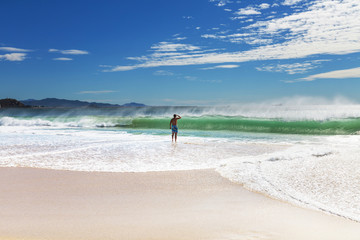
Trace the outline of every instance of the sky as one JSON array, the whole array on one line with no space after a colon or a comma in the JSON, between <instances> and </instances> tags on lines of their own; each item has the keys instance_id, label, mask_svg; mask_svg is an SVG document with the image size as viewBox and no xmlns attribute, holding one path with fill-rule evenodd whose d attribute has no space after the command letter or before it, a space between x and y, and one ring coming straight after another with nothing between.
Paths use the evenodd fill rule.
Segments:
<instances>
[{"instance_id":1,"label":"sky","mask_svg":"<svg viewBox=\"0 0 360 240\"><path fill-rule=\"evenodd\" d=\"M30 99L57 98L122 104L133 101L153 105L199 105L238 104L252 102L265 102L271 99L284 99L300 97L332 99L341 98L360 103L360 0L229 0L130 0L106 0L102 1L86 0L0 0L0 98Z\"/></svg>"}]
</instances>

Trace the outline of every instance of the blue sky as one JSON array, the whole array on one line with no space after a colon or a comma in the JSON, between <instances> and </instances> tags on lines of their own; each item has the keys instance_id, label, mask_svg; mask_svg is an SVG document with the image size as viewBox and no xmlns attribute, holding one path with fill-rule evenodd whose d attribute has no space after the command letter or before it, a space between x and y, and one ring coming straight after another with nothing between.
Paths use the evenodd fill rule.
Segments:
<instances>
[{"instance_id":1,"label":"blue sky","mask_svg":"<svg viewBox=\"0 0 360 240\"><path fill-rule=\"evenodd\" d=\"M39 99L50 97L114 103L122 103L134 101L152 105L202 105L227 104L262 101L303 96L333 99L340 96L356 102L360 101L360 0L240 0L190 0L172 1L166 0L96 1L0 0L0 96L21 99Z\"/></svg>"}]
</instances>

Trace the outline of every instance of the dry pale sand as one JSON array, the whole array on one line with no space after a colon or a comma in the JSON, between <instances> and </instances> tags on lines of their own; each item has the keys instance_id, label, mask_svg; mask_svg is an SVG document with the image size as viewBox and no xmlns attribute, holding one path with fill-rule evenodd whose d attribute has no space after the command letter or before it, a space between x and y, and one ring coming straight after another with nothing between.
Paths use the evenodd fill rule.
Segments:
<instances>
[{"instance_id":1,"label":"dry pale sand","mask_svg":"<svg viewBox=\"0 0 360 240\"><path fill-rule=\"evenodd\" d=\"M297 207L245 190L241 186L231 183L212 170L141 173L91 173L19 168L0 168L0 239L62 239L66 240L77 239L155 239L159 240L186 239L200 240L205 239L239 239L243 240L264 239L344 240L360 240L360 223Z\"/></svg>"}]
</instances>

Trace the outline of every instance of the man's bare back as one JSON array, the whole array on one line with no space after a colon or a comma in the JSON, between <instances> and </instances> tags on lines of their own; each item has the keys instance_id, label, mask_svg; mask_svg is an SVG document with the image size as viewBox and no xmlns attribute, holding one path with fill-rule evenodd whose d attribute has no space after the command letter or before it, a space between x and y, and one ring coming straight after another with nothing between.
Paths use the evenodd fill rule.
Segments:
<instances>
[{"instance_id":1,"label":"man's bare back","mask_svg":"<svg viewBox=\"0 0 360 240\"><path fill-rule=\"evenodd\" d=\"M170 121L171 125L175 125L176 127L178 118L173 118L172 120L171 118L171 123Z\"/></svg>"}]
</instances>

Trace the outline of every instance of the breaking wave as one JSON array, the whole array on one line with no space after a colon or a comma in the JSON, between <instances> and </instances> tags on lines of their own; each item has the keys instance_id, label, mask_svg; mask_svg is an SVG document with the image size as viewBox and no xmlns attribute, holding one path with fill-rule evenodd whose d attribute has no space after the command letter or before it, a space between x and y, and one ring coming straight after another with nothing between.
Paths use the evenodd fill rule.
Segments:
<instances>
[{"instance_id":1,"label":"breaking wave","mask_svg":"<svg viewBox=\"0 0 360 240\"><path fill-rule=\"evenodd\" d=\"M338 135L357 134L360 130L360 105L347 105L339 106L335 105L299 106L250 106L208 107L156 107L122 108L96 109L87 108L83 109L9 109L0 111L0 126L37 126L60 127L84 127L88 128L111 127L137 129L165 129L169 128L169 121L173 113L177 113L184 117L178 122L180 129L191 130L247 132L263 133L298 134L323 135Z\"/></svg>"}]
</instances>

